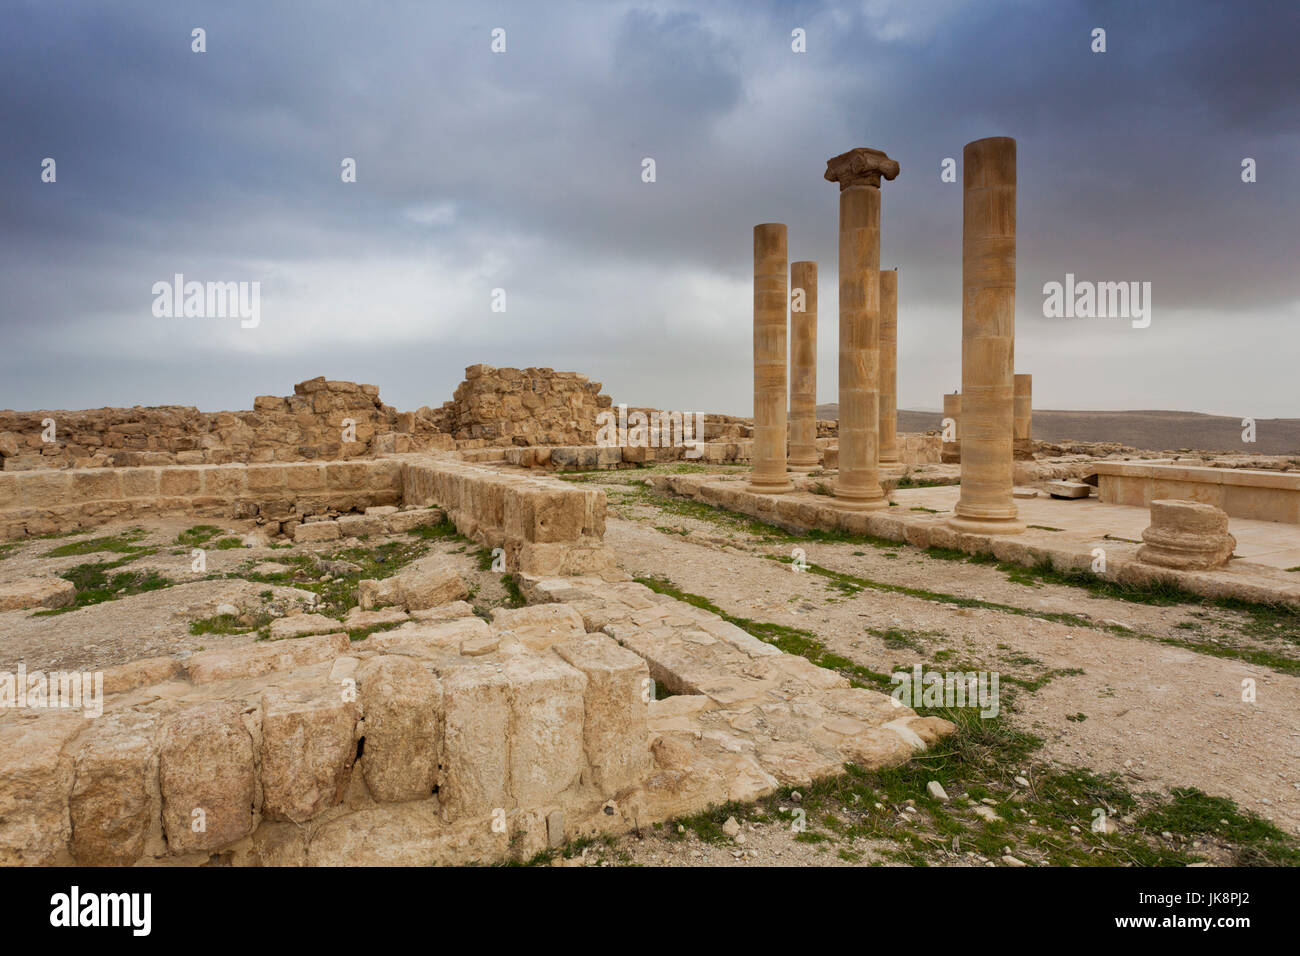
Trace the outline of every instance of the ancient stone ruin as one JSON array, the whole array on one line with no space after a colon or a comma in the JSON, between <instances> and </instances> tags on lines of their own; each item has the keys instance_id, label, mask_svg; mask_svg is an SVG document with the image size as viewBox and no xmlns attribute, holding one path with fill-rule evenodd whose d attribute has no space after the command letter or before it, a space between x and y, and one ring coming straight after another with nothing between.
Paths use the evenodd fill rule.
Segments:
<instances>
[{"instance_id":1,"label":"ancient stone ruin","mask_svg":"<svg viewBox=\"0 0 1300 956\"><path fill-rule=\"evenodd\" d=\"M1218 460L1197 464L1110 448L1094 454L1034 441L1030 375L1014 373L1016 141L998 136L968 144L963 154L961 391L944 396L942 431L899 432L897 333L907 313L897 270L880 270L881 182L899 176L899 164L881 150L857 147L828 160L824 178L839 185L839 420L817 420L818 264L790 258L787 226L768 222L753 228L753 418L711 414L667 442L628 442L631 419L660 420L660 410L618 405L614 441L603 440L600 421L617 409L599 384L578 373L472 365L450 401L403 412L381 402L378 387L314 377L285 397L258 396L251 411L205 413L180 407L0 413L0 753L0 864L430 865L521 860L598 835L620 835L840 776L902 765L957 731L956 723L885 693L883 676L811 641L804 630L759 619L825 610L759 596L730 611L626 566L682 528L636 526L637 508L720 520L783 544L757 564L806 572L809 548L846 543L1026 568L1284 608L1300 607L1300 584L1286 563L1300 546L1297 472ZM753 554L708 535L711 574ZM820 573L849 601L867 586L824 567ZM996 603L939 593L944 608L997 610ZM897 582L877 588L889 596L922 591ZM949 800L936 780L929 798Z\"/></svg>"}]
</instances>

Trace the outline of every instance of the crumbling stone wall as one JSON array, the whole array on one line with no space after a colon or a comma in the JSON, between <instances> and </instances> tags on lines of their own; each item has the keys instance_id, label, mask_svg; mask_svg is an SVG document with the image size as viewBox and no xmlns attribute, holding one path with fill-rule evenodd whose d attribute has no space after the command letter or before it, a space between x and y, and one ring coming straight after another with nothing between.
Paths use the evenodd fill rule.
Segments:
<instances>
[{"instance_id":1,"label":"crumbling stone wall","mask_svg":"<svg viewBox=\"0 0 1300 956\"><path fill-rule=\"evenodd\" d=\"M6 472L45 469L276 462L349 459L387 452L401 452L453 447L454 442L439 430L428 411L400 413L380 400L378 386L315 378L295 385L292 396L258 396L251 411L202 412L188 405L80 410L0 411L0 455ZM45 423L52 418L54 442L43 440L50 430ZM351 420L354 426L345 433L345 420Z\"/></svg>"},{"instance_id":2,"label":"crumbling stone wall","mask_svg":"<svg viewBox=\"0 0 1300 956\"><path fill-rule=\"evenodd\" d=\"M439 423L445 431L451 432L458 441L477 440L490 445L589 445L595 442L598 412L612 405L610 397L601 393L601 385L576 372L557 372L549 368L496 368L482 364L467 367L465 380L456 390L452 401L443 405Z\"/></svg>"}]
</instances>

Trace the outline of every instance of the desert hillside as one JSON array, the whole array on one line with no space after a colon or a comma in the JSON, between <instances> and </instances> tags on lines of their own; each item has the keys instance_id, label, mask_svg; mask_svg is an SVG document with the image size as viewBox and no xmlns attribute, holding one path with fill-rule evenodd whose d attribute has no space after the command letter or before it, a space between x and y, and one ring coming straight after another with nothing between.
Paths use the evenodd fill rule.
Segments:
<instances>
[{"instance_id":1,"label":"desert hillside","mask_svg":"<svg viewBox=\"0 0 1300 956\"><path fill-rule=\"evenodd\" d=\"M1262 454L1300 454L1300 419L1256 419L1256 443L1249 445L1242 443L1242 419L1191 412L1150 410L1108 411L1046 410L1035 408L1033 414L1033 438L1044 441L1114 441L1146 450L1187 449L1248 452ZM922 431L939 428L942 416L939 412L925 412L899 409L898 426L900 431ZM838 406L834 403L817 406L818 418L837 418Z\"/></svg>"}]
</instances>

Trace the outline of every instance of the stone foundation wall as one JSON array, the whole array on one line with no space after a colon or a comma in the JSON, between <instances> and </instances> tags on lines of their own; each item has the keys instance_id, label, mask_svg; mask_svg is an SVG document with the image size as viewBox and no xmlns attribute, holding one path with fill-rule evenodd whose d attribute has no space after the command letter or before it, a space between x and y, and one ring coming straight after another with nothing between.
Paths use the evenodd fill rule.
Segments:
<instances>
[{"instance_id":1,"label":"stone foundation wall","mask_svg":"<svg viewBox=\"0 0 1300 956\"><path fill-rule=\"evenodd\" d=\"M465 380L456 390L452 401L444 404L438 415L438 423L459 441L472 440L501 445L574 445L594 443L597 429L596 415L611 404L610 396L601 394L601 384L575 372L558 372L548 368L496 368L486 365L467 366Z\"/></svg>"},{"instance_id":2,"label":"stone foundation wall","mask_svg":"<svg viewBox=\"0 0 1300 956\"><path fill-rule=\"evenodd\" d=\"M399 462L390 458L345 462L104 468L0 473L0 540L81 530L110 521L178 511L204 517L263 518L286 530L308 515L328 510L346 511L402 503L402 470Z\"/></svg>"},{"instance_id":3,"label":"stone foundation wall","mask_svg":"<svg viewBox=\"0 0 1300 956\"><path fill-rule=\"evenodd\" d=\"M153 465L350 459L385 452L404 452L454 446L451 437L440 432L429 411L400 413L380 401L378 387L318 377L295 385L293 396L257 396L252 410L203 413L192 407L174 406L82 410L0 411L0 454L6 471L58 468L132 467ZM52 418L54 441L42 439ZM348 419L353 426L345 433Z\"/></svg>"},{"instance_id":4,"label":"stone foundation wall","mask_svg":"<svg viewBox=\"0 0 1300 956\"><path fill-rule=\"evenodd\" d=\"M613 554L603 543L605 520L605 494L599 489L577 487L556 479L502 473L492 469L452 459L417 459L402 463L404 504L441 507L461 533L486 547L505 549L506 570L534 574L581 574L611 569L614 564Z\"/></svg>"}]
</instances>

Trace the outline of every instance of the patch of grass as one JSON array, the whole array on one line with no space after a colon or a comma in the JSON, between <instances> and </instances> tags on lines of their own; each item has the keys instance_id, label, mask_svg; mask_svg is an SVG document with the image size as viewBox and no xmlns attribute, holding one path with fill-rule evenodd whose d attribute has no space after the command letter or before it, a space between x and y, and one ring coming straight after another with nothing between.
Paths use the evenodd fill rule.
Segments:
<instances>
[{"instance_id":1,"label":"patch of grass","mask_svg":"<svg viewBox=\"0 0 1300 956\"><path fill-rule=\"evenodd\" d=\"M52 616L127 596L166 588L175 583L154 571L125 571L114 574L109 573L136 559L137 554L130 554L115 561L80 564L63 572L59 576L75 584L76 594L73 603L65 607L34 612L33 616Z\"/></svg>"},{"instance_id":2,"label":"patch of grass","mask_svg":"<svg viewBox=\"0 0 1300 956\"><path fill-rule=\"evenodd\" d=\"M237 537L226 537L213 542L210 547L215 550L227 550L243 548L245 544Z\"/></svg>"},{"instance_id":3,"label":"patch of grass","mask_svg":"<svg viewBox=\"0 0 1300 956\"><path fill-rule=\"evenodd\" d=\"M148 535L144 529L134 528L115 535L72 542L56 547L45 553L43 557L56 557L77 556L100 552L122 553L137 556L154 553L158 549L134 544Z\"/></svg>"},{"instance_id":4,"label":"patch of grass","mask_svg":"<svg viewBox=\"0 0 1300 956\"><path fill-rule=\"evenodd\" d=\"M1241 811L1231 799L1207 795L1193 786L1172 789L1170 802L1145 812L1138 819L1138 825L1154 831L1167 831L1185 835L1204 835L1231 842L1239 847L1236 862L1240 865L1263 864L1285 866L1300 866L1300 852L1293 837L1252 813Z\"/></svg>"},{"instance_id":5,"label":"patch of grass","mask_svg":"<svg viewBox=\"0 0 1300 956\"><path fill-rule=\"evenodd\" d=\"M176 539L176 544L197 547L222 534L222 529L212 525L197 525L179 533Z\"/></svg>"},{"instance_id":6,"label":"patch of grass","mask_svg":"<svg viewBox=\"0 0 1300 956\"><path fill-rule=\"evenodd\" d=\"M813 632L784 625L752 620L729 614L704 597L683 591L664 577L636 577L636 581L658 593L664 594L715 614L759 639L771 644L785 652L802 656L814 663L840 672L857 686L866 686L884 689L894 686L889 675L874 671L829 651Z\"/></svg>"}]
</instances>

